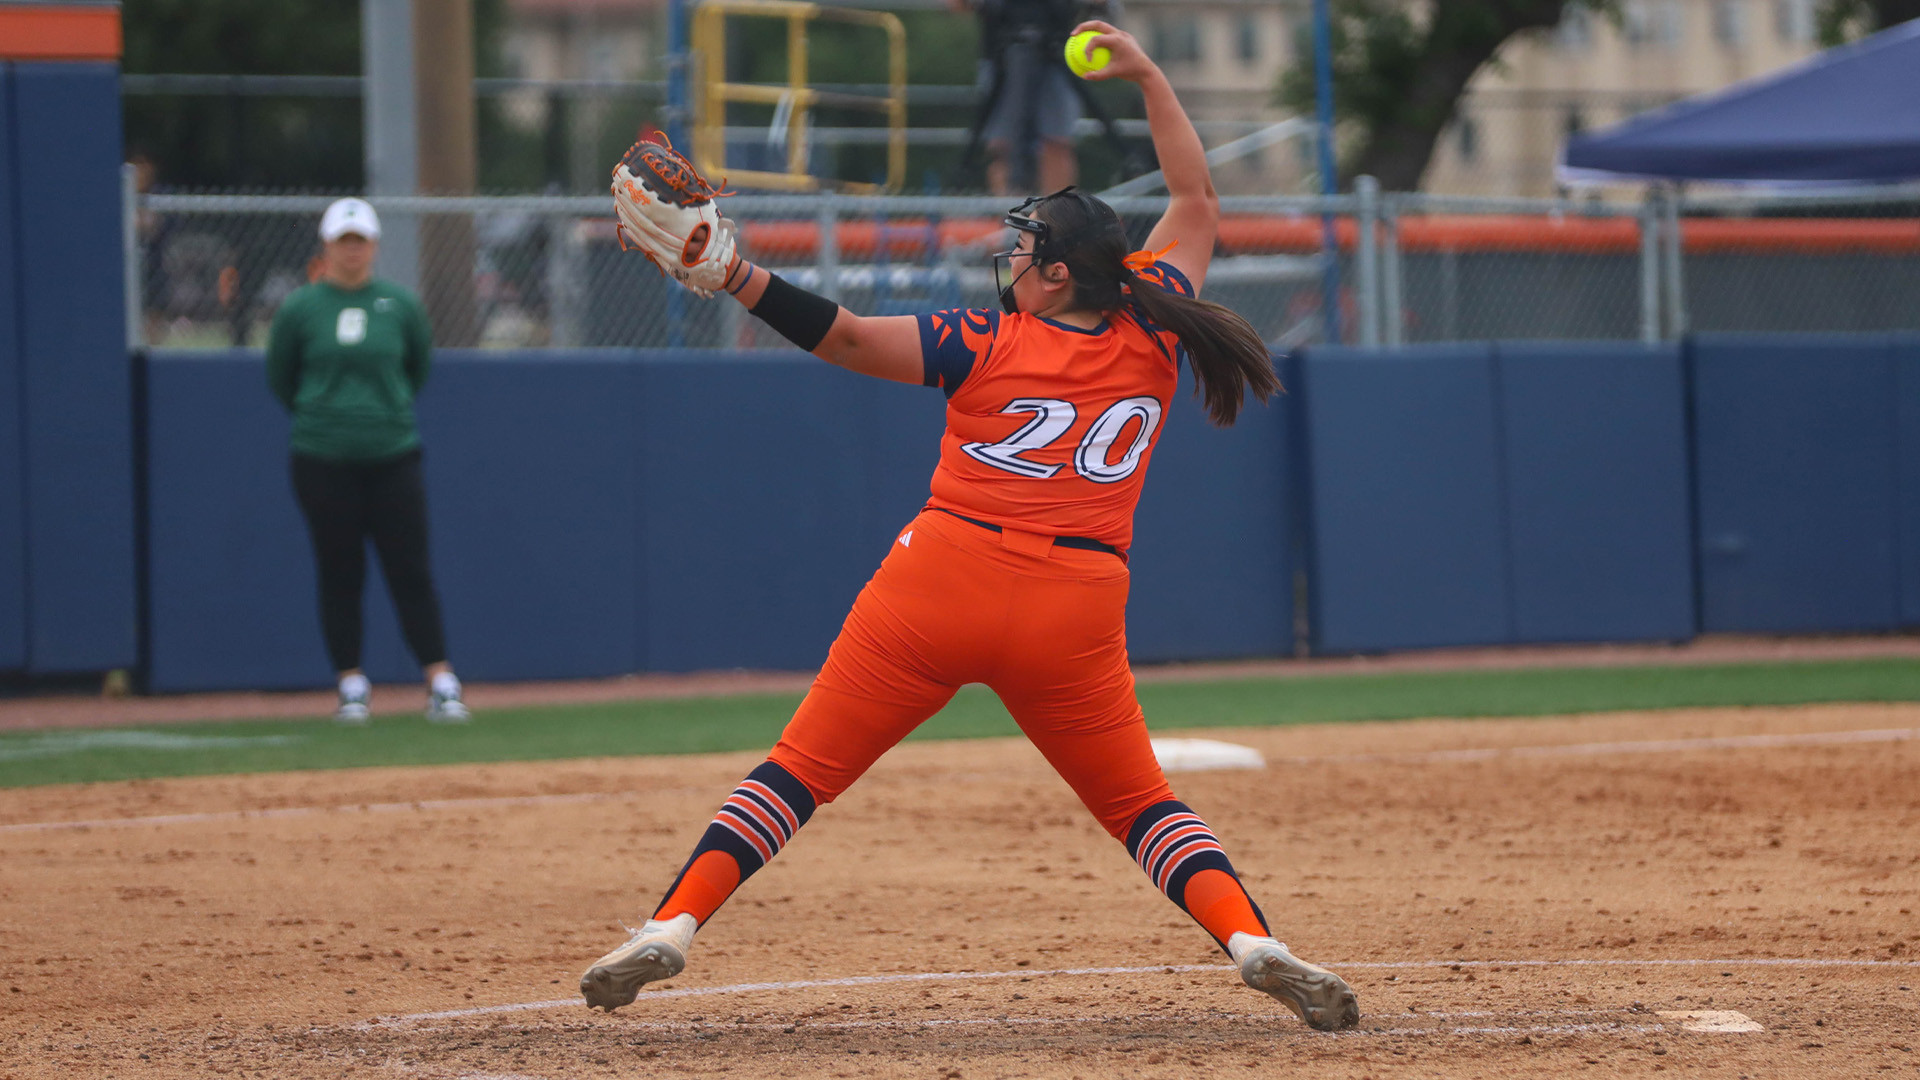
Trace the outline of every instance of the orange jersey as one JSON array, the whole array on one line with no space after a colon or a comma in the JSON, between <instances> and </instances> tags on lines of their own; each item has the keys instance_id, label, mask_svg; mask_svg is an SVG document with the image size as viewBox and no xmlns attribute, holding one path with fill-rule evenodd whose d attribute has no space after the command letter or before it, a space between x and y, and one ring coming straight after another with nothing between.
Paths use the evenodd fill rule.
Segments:
<instances>
[{"instance_id":1,"label":"orange jersey","mask_svg":"<svg viewBox=\"0 0 1920 1080\"><path fill-rule=\"evenodd\" d=\"M1133 517L1150 459L1178 381L1178 340L1129 306L1089 331L1028 314L1005 315L986 309L949 310L919 316L926 385L942 387L949 399L940 462L932 478L930 505L991 523L1044 534L1090 538L1126 551L1131 542ZM1192 295L1191 285L1177 269L1160 265L1141 272L1143 280L1183 295Z\"/></svg>"}]
</instances>

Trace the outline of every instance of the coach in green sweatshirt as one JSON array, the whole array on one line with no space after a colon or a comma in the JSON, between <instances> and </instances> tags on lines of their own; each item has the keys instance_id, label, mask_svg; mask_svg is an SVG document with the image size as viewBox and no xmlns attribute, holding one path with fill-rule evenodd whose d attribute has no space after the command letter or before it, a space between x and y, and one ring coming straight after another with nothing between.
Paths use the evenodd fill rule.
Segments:
<instances>
[{"instance_id":1,"label":"coach in green sweatshirt","mask_svg":"<svg viewBox=\"0 0 1920 1080\"><path fill-rule=\"evenodd\" d=\"M329 205L319 228L323 246L319 279L289 295L272 323L266 352L269 387L292 414L292 481L312 539L317 563L322 630L339 682L338 722L359 724L369 721L370 685L361 669L362 597L369 539L379 555L405 638L429 685L428 720L458 723L470 718L447 657L439 603L431 575L421 446L412 405L430 367L431 329L420 300L401 286L372 276L381 227L371 205L350 197Z\"/></svg>"}]
</instances>

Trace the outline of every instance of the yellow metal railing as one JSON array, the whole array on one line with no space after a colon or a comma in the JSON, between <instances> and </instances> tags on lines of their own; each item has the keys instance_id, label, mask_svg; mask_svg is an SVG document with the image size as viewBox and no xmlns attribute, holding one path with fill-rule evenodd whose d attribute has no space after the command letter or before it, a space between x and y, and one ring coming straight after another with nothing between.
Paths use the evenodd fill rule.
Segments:
<instances>
[{"instance_id":1,"label":"yellow metal railing","mask_svg":"<svg viewBox=\"0 0 1920 1080\"><path fill-rule=\"evenodd\" d=\"M691 44L699 59L698 119L694 131L694 157L703 174L741 186L793 191L813 191L829 185L848 192L873 194L901 188L906 171L906 53L904 24L890 12L828 7L799 0L703 0L694 13ZM819 105L884 113L889 125L887 181L882 185L817 177L808 172L808 116ZM808 85L807 23L818 20L873 26L886 32L889 46L889 94L885 97L818 91ZM782 18L788 22L788 81L786 86L726 81L725 20L730 16ZM776 106L776 121L785 116L786 172L729 169L726 163L726 111L730 102Z\"/></svg>"}]
</instances>

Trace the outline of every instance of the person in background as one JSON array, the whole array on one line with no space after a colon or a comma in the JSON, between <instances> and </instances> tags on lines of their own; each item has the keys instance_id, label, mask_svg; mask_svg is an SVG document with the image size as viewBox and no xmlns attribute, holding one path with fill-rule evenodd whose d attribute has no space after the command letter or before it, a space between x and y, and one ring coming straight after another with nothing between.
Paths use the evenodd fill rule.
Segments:
<instances>
[{"instance_id":1,"label":"person in background","mask_svg":"<svg viewBox=\"0 0 1920 1080\"><path fill-rule=\"evenodd\" d=\"M990 191L998 196L1029 188L1052 192L1075 184L1079 175L1073 128L1084 113L1082 90L1063 61L1064 44L1073 26L1084 18L1118 19L1119 0L948 0L951 9L975 11L979 21L981 46L980 87L984 102L979 134L988 152L987 180Z\"/></svg>"},{"instance_id":2,"label":"person in background","mask_svg":"<svg viewBox=\"0 0 1920 1080\"><path fill-rule=\"evenodd\" d=\"M338 677L339 701L335 721L362 725L370 719L370 684L361 669L362 601L368 539L378 553L408 645L429 684L428 721L463 723L471 718L446 652L439 602L430 572L427 513L422 471L422 450L412 403L428 376L432 335L420 300L398 284L372 276L381 228L373 208L361 199L345 198L331 204L321 219L320 277L289 295L272 321L267 348L267 375L271 390L292 415L292 486L307 522L317 561L321 622L326 644Z\"/></svg>"}]
</instances>

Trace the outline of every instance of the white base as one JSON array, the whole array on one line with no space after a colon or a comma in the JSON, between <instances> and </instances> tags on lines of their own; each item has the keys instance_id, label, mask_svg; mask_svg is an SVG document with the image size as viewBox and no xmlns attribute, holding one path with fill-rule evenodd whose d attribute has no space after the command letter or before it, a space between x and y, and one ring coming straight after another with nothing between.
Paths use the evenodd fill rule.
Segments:
<instances>
[{"instance_id":1,"label":"white base","mask_svg":"<svg viewBox=\"0 0 1920 1080\"><path fill-rule=\"evenodd\" d=\"M1699 1011L1659 1011L1656 1015L1665 1020L1678 1021L1684 1030L1696 1032L1733 1034L1762 1032L1765 1028L1738 1011L1714 1010Z\"/></svg>"},{"instance_id":2,"label":"white base","mask_svg":"<svg viewBox=\"0 0 1920 1080\"><path fill-rule=\"evenodd\" d=\"M1152 749L1164 772L1181 772L1244 769L1265 769L1265 758L1254 748L1208 739L1182 738L1156 738L1151 740Z\"/></svg>"}]
</instances>

